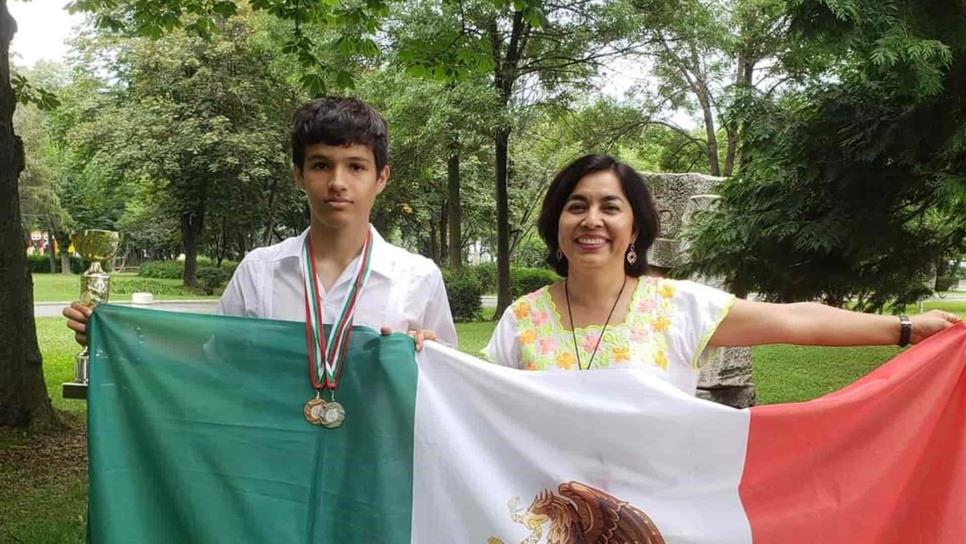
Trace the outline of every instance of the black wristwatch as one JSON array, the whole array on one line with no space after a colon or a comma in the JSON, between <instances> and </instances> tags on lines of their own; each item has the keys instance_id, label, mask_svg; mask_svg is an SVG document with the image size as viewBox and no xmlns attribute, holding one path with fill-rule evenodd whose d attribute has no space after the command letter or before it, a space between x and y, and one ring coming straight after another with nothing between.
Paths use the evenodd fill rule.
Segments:
<instances>
[{"instance_id":1,"label":"black wristwatch","mask_svg":"<svg viewBox=\"0 0 966 544\"><path fill-rule=\"evenodd\" d=\"M904 315L899 315L900 325L900 334L898 344L898 346L903 347L907 346L910 342L912 330L912 323L908 316Z\"/></svg>"}]
</instances>

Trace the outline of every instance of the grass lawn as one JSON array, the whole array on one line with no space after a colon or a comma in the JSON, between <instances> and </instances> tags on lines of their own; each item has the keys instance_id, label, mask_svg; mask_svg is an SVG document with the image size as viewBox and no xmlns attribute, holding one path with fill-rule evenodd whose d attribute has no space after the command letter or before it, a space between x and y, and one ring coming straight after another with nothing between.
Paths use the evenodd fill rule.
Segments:
<instances>
[{"instance_id":1,"label":"grass lawn","mask_svg":"<svg viewBox=\"0 0 966 544\"><path fill-rule=\"evenodd\" d=\"M44 274L33 274L34 291L34 302L64 302L77 300L79 296L80 284L80 275ZM190 291L181 287L181 280L175 279L164 279L142 278L133 273L120 273L112 275L114 282L137 282L149 285L163 285L166 292L162 293L155 292L155 300L175 300L217 298L219 295L208 296ZM131 293L117 293L113 283L110 297L111 301L130 301Z\"/></svg>"},{"instance_id":2,"label":"grass lawn","mask_svg":"<svg viewBox=\"0 0 966 544\"><path fill-rule=\"evenodd\" d=\"M13 430L0 430L0 542L43 543L84 543L87 493L86 460L86 403L61 399L60 385L73 377L73 356L79 350L61 318L37 318L37 325L49 394L55 407L65 412L66 430L49 435L29 436ZM845 386L899 352L895 347L851 348L813 348L778 345L757 347L753 349L754 373L760 403L794 402L812 399ZM457 324L461 351L476 355L486 343L494 326L492 321ZM925 309L938 308L966 316L966 301L937 301L926 303ZM75 275L63 284L75 289L77 285ZM44 286L52 293L57 293L50 282Z\"/></svg>"}]
</instances>

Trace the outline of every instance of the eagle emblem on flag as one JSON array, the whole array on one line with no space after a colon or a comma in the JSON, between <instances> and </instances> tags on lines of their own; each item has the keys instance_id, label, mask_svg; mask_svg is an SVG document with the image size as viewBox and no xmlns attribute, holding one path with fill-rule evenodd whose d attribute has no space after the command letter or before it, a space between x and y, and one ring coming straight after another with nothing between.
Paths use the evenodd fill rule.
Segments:
<instances>
[{"instance_id":1,"label":"eagle emblem on flag","mask_svg":"<svg viewBox=\"0 0 966 544\"><path fill-rule=\"evenodd\" d=\"M531 532L520 544L539 544L546 531L546 544L665 544L665 541L654 523L642 510L603 491L576 481L559 484L557 493L545 490L537 494L528 508L523 511L519 506L519 497L514 497L508 504L512 520L523 525ZM491 536L487 544L504 544L503 540Z\"/></svg>"}]
</instances>

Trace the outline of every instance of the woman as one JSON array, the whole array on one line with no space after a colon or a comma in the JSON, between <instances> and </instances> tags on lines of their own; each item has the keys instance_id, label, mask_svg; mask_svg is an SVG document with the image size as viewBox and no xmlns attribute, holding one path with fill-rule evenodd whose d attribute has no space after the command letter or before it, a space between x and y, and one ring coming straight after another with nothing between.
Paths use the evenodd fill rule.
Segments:
<instances>
[{"instance_id":1,"label":"woman","mask_svg":"<svg viewBox=\"0 0 966 544\"><path fill-rule=\"evenodd\" d=\"M694 394L706 346L745 346L776 343L831 346L916 343L960 321L957 316L936 310L910 318L857 313L813 303L775 304L742 300L717 289L693 282L647 277L646 253L658 233L657 213L647 187L634 169L606 155L588 155L573 162L557 175L547 192L539 220L539 233L550 250L549 261L564 280L519 298L504 313L483 353L500 365L533 370L578 370L627 367L646 368L687 393Z\"/></svg>"}]
</instances>

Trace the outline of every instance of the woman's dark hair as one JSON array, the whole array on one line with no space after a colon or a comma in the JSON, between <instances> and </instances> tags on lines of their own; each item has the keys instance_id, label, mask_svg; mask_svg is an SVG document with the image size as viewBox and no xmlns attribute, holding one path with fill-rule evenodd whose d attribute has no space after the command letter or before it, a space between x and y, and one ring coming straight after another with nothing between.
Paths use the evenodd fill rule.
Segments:
<instances>
[{"instance_id":1,"label":"woman's dark hair","mask_svg":"<svg viewBox=\"0 0 966 544\"><path fill-rule=\"evenodd\" d=\"M572 162L556 175L549 187L544 200L538 222L539 233L549 249L547 261L560 276L568 276L568 264L566 258L558 259L558 229L560 216L570 196L581 179L590 174L609 170L615 174L632 209L637 236L634 244L638 257L634 264L625 263L625 271L629 276L638 277L645 274L648 268L647 252L659 232L659 223L658 214L649 190L640 176L633 168L608 155L593 154L581 157Z\"/></svg>"},{"instance_id":2,"label":"woman's dark hair","mask_svg":"<svg viewBox=\"0 0 966 544\"><path fill-rule=\"evenodd\" d=\"M375 109L359 99L329 96L315 99L303 105L293 114L291 132L292 157L294 165L298 168L303 168L306 147L319 143L336 146L357 144L369 147L373 152L377 171L381 171L387 163L388 149L388 130L386 121Z\"/></svg>"}]
</instances>

